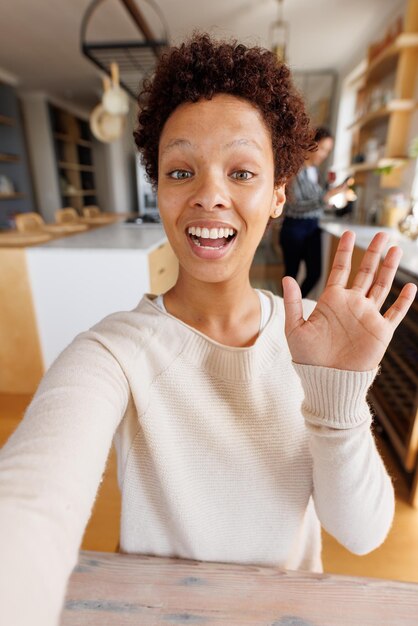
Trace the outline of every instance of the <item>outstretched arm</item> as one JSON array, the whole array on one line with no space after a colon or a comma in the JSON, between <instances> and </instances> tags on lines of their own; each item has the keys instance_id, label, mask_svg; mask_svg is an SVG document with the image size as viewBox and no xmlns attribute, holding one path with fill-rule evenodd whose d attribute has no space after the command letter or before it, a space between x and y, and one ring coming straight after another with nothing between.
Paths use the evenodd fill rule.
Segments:
<instances>
[{"instance_id":1,"label":"outstretched arm","mask_svg":"<svg viewBox=\"0 0 418 626\"><path fill-rule=\"evenodd\" d=\"M55 626L58 622L68 579L76 562L83 533L91 512L95 496L105 465L114 432L124 413L128 397L128 386L124 375L115 358L94 337L91 332L78 337L56 361L44 378L21 424L0 452L0 623L16 626Z\"/></svg>"},{"instance_id":2,"label":"outstretched arm","mask_svg":"<svg viewBox=\"0 0 418 626\"><path fill-rule=\"evenodd\" d=\"M415 296L416 288L411 284L405 285L396 301L382 317L380 309L389 291L400 260L401 252L397 247L389 249L379 272L377 270L381 254L388 238L383 232L376 235L365 254L358 272L351 287L347 288L354 242L354 233L348 232L341 238L326 287L315 308L307 320L303 320L301 295L296 281L288 277L283 280L287 338L295 368L301 379L305 394L302 410L311 436L310 445L313 461L314 500L317 513L323 526L351 551L361 554L370 551L381 543L389 530L393 515L394 505L392 485L377 451L370 428L371 417L366 400L366 393L394 331L405 315Z\"/></svg>"}]
</instances>

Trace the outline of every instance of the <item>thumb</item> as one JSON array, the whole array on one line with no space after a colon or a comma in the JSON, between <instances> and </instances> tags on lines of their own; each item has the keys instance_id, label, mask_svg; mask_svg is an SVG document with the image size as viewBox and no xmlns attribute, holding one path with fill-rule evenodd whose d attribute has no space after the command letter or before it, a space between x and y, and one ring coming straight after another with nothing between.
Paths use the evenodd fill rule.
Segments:
<instances>
[{"instance_id":1,"label":"thumb","mask_svg":"<svg viewBox=\"0 0 418 626\"><path fill-rule=\"evenodd\" d=\"M286 276L282 280L285 315L285 332L287 336L296 328L304 324L301 292L298 283L292 277Z\"/></svg>"}]
</instances>

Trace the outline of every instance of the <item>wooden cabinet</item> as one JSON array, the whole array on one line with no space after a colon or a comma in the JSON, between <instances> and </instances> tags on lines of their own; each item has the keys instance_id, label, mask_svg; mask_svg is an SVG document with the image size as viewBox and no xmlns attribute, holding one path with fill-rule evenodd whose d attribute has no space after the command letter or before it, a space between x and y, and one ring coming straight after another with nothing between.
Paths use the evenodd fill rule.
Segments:
<instances>
[{"instance_id":1,"label":"wooden cabinet","mask_svg":"<svg viewBox=\"0 0 418 626\"><path fill-rule=\"evenodd\" d=\"M403 167L408 161L408 151L410 138L411 120L417 106L416 97L416 87L418 72L418 0L409 0L404 18L394 23L383 41L370 47L368 63L364 72L356 78L356 104L354 118L348 127L352 134L351 157L351 170L355 175L357 184L361 187L373 184L370 177L380 172L379 188L394 189L402 186L404 171ZM369 207L360 207L359 222L367 222L365 214Z\"/></svg>"},{"instance_id":2,"label":"wooden cabinet","mask_svg":"<svg viewBox=\"0 0 418 626\"><path fill-rule=\"evenodd\" d=\"M169 243L166 242L150 253L148 257L150 284L150 293L157 294L163 293L172 287L176 281L178 274L178 261Z\"/></svg>"},{"instance_id":3,"label":"wooden cabinet","mask_svg":"<svg viewBox=\"0 0 418 626\"><path fill-rule=\"evenodd\" d=\"M74 207L81 214L84 206L97 204L95 174L95 169L93 160L92 141L88 124L89 123L51 104L49 108L55 150L58 180L61 197L61 207Z\"/></svg>"},{"instance_id":4,"label":"wooden cabinet","mask_svg":"<svg viewBox=\"0 0 418 626\"><path fill-rule=\"evenodd\" d=\"M413 480L414 472L418 470L418 319L418 302L415 300L407 315L395 332L391 342L382 360L380 374L376 379L371 389L370 396L373 408L379 421L388 435L401 463L408 481L414 487ZM417 282L414 278L398 272L382 312L392 305L398 296L403 285L407 282ZM416 486L411 491L411 501L418 505Z\"/></svg>"},{"instance_id":5,"label":"wooden cabinet","mask_svg":"<svg viewBox=\"0 0 418 626\"><path fill-rule=\"evenodd\" d=\"M43 374L44 368L39 337L36 322L35 312L27 264L25 248L0 248L0 356L0 393L12 394L17 393L33 393L37 387Z\"/></svg>"},{"instance_id":6,"label":"wooden cabinet","mask_svg":"<svg viewBox=\"0 0 418 626\"><path fill-rule=\"evenodd\" d=\"M382 360L380 372L369 391L369 399L377 421L382 427L390 441L393 450L398 458L410 490L410 503L418 508L418 313L418 303L416 299L403 321L397 329ZM382 314L393 304L404 284L411 281L418 285L418 278L398 269L393 285L382 310ZM348 282L350 285L358 270L365 251L356 246L353 252L350 275ZM333 235L330 242L328 268L330 268L335 255L339 239Z\"/></svg>"},{"instance_id":7,"label":"wooden cabinet","mask_svg":"<svg viewBox=\"0 0 418 626\"><path fill-rule=\"evenodd\" d=\"M13 224L13 216L18 213L28 211L33 211L32 188L26 158L26 151L21 122L19 103L13 87L0 83L0 175L3 181L0 187L0 228L10 229Z\"/></svg>"}]
</instances>

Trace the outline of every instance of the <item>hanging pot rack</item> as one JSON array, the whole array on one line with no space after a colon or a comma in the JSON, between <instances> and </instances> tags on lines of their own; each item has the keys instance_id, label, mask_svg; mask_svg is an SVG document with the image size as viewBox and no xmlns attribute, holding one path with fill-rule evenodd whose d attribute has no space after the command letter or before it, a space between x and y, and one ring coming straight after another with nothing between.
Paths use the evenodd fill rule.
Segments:
<instances>
[{"instance_id":1,"label":"hanging pot rack","mask_svg":"<svg viewBox=\"0 0 418 626\"><path fill-rule=\"evenodd\" d=\"M107 75L111 77L111 63L118 63L119 69L121 86L127 91L132 98L136 100L141 85L144 79L153 73L158 58L168 45L168 29L161 11L153 0L147 0L158 14L163 24L164 30L164 38L159 40L155 38L152 31L143 15L134 0L119 0L120 4L126 9L142 36L142 39L133 41L103 41L87 42L87 31L88 25L95 11L106 0L92 0L83 17L80 32L80 43L82 54Z\"/></svg>"}]
</instances>

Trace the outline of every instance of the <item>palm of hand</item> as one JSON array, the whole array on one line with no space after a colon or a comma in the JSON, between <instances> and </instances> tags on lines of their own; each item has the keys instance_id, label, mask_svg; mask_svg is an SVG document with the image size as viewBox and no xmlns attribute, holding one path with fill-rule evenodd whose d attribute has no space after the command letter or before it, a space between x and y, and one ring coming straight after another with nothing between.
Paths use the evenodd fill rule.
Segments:
<instances>
[{"instance_id":1,"label":"palm of hand","mask_svg":"<svg viewBox=\"0 0 418 626\"><path fill-rule=\"evenodd\" d=\"M347 290L335 284L325 289L316 306L306 323L293 329L286 338L294 361L300 363L306 363L339 369L362 371L374 369L382 358L393 333L390 323L380 315L374 304L360 293Z\"/></svg>"},{"instance_id":2,"label":"palm of hand","mask_svg":"<svg viewBox=\"0 0 418 626\"><path fill-rule=\"evenodd\" d=\"M383 356L395 329L405 315L415 296L416 288L413 284L405 285L396 301L382 317L380 309L389 291L400 260L401 253L399 247L390 248L376 279L375 275L382 250L387 240L385 233L377 233L364 256L358 272L350 289L346 288L354 243L354 233L348 232L341 237L327 285L310 317L305 321L302 315L302 304L300 290L295 280L286 276L283 282L286 319L285 328L287 340L293 361L303 364L314 365L346 370L367 371L377 367Z\"/></svg>"}]
</instances>

